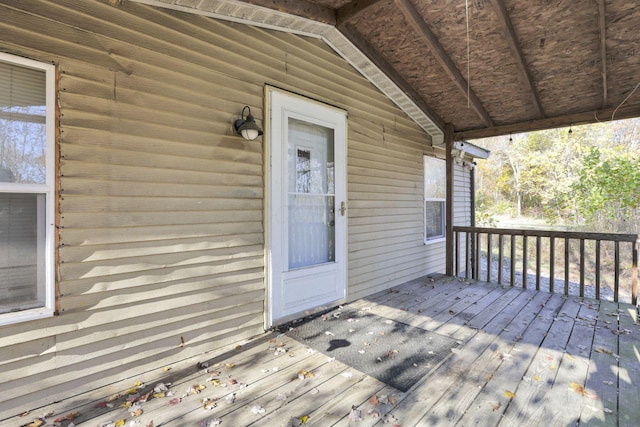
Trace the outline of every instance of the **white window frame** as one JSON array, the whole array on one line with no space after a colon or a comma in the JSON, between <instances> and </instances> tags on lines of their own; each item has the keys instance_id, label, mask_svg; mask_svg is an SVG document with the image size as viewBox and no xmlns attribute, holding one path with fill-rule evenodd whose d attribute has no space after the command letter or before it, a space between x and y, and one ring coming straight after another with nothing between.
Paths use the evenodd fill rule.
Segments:
<instances>
[{"instance_id":1,"label":"white window frame","mask_svg":"<svg viewBox=\"0 0 640 427\"><path fill-rule=\"evenodd\" d=\"M430 156L423 156L424 184L425 189L424 193L423 210L423 235L425 244L432 244L442 242L446 240L446 188L442 188L445 195L443 198L438 197L432 197L431 195L427 195L426 182L427 174L431 172L427 165L427 163L435 159L442 162L445 166L445 160ZM440 202L442 213L442 234L435 236L427 236L427 214L426 203L428 202ZM442 168L445 172L445 176L442 177L444 182L446 182L446 168Z\"/></svg>"},{"instance_id":2,"label":"white window frame","mask_svg":"<svg viewBox=\"0 0 640 427\"><path fill-rule=\"evenodd\" d=\"M45 184L0 183L0 193L37 194L44 195L45 201L42 207L38 203L38 217L44 216L44 245L38 245L38 259L44 263L44 289L37 290L44 292L43 305L40 307L13 312L0 314L0 326L49 317L53 316L55 309L55 277L54 273L55 253L55 217L54 213L55 205L55 99L55 66L50 64L0 52L0 61L5 63L43 71L45 72L45 115L46 148L45 161Z\"/></svg>"}]
</instances>

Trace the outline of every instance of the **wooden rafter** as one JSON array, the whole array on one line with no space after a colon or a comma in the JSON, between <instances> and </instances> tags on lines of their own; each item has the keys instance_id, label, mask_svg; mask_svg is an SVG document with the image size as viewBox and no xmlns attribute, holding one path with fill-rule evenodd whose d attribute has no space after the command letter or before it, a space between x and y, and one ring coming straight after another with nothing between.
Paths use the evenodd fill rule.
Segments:
<instances>
[{"instance_id":1,"label":"wooden rafter","mask_svg":"<svg viewBox=\"0 0 640 427\"><path fill-rule=\"evenodd\" d=\"M479 99L469 87L467 81L462 75L444 49L419 12L409 0L395 0L396 4L410 25L417 33L421 35L423 40L429 47L444 70L450 77L465 96L468 96L471 106L482 119L486 126L490 127L494 125L492 120Z\"/></svg>"},{"instance_id":2,"label":"wooden rafter","mask_svg":"<svg viewBox=\"0 0 640 427\"><path fill-rule=\"evenodd\" d=\"M608 104L608 96L607 73L606 45L606 29L605 0L599 0L599 18L600 40L600 45L602 69L603 98L602 108L606 108Z\"/></svg>"},{"instance_id":3,"label":"wooden rafter","mask_svg":"<svg viewBox=\"0 0 640 427\"><path fill-rule=\"evenodd\" d=\"M536 88L521 49L518 43L514 28L512 24L505 6L503 0L490 0L494 8L505 35L505 38L508 43L513 56L516 61L516 65L528 89L531 99L533 105L539 118L544 118L544 111Z\"/></svg>"},{"instance_id":4,"label":"wooden rafter","mask_svg":"<svg viewBox=\"0 0 640 427\"><path fill-rule=\"evenodd\" d=\"M345 5L336 10L336 20L338 28L347 23L358 18L363 12L376 4L380 2L380 0L356 0Z\"/></svg>"},{"instance_id":5,"label":"wooden rafter","mask_svg":"<svg viewBox=\"0 0 640 427\"><path fill-rule=\"evenodd\" d=\"M523 122L507 125L476 129L459 131L455 132L455 140L466 140L526 132L563 127L567 126L610 121L615 110L615 120L620 119L640 117L640 104L634 105L623 105L619 109L611 108L593 111L578 113Z\"/></svg>"},{"instance_id":6,"label":"wooden rafter","mask_svg":"<svg viewBox=\"0 0 640 427\"><path fill-rule=\"evenodd\" d=\"M444 129L444 122L415 90L385 58L348 23L344 23L340 27L341 33L375 65L415 103L440 129Z\"/></svg>"}]
</instances>

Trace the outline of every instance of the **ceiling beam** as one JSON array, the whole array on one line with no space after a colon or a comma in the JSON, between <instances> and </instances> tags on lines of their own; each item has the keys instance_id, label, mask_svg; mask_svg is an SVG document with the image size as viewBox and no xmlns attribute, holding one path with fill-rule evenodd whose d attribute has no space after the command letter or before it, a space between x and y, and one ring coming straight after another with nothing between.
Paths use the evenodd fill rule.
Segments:
<instances>
[{"instance_id":1,"label":"ceiling beam","mask_svg":"<svg viewBox=\"0 0 640 427\"><path fill-rule=\"evenodd\" d=\"M550 129L599 122L606 122L611 121L615 114L615 120L640 117L640 104L634 105L625 105L617 109L613 108L571 114L567 115L534 120L507 125L460 131L454 132L455 140L467 140L511 134L535 131L537 130Z\"/></svg>"},{"instance_id":2,"label":"ceiling beam","mask_svg":"<svg viewBox=\"0 0 640 427\"><path fill-rule=\"evenodd\" d=\"M440 64L462 93L467 96L471 106L481 118L487 127L491 127L494 125L492 120L479 99L468 85L468 83L457 68L425 21L418 11L409 0L395 0L396 4L412 28L421 36L423 40L428 46Z\"/></svg>"},{"instance_id":3,"label":"ceiling beam","mask_svg":"<svg viewBox=\"0 0 640 427\"><path fill-rule=\"evenodd\" d=\"M335 13L334 9L327 7L305 0L241 0L245 3L270 9L313 20L319 22L332 25L336 25Z\"/></svg>"},{"instance_id":4,"label":"ceiling beam","mask_svg":"<svg viewBox=\"0 0 640 427\"><path fill-rule=\"evenodd\" d=\"M605 108L608 106L608 96L607 73L606 45L606 29L605 0L599 0L599 18L600 40L600 48L602 68L603 99L602 107Z\"/></svg>"},{"instance_id":5,"label":"ceiling beam","mask_svg":"<svg viewBox=\"0 0 640 427\"><path fill-rule=\"evenodd\" d=\"M505 6L503 0L490 0L497 14L498 19L503 30L512 54L516 61L516 65L527 87L533 105L536 110L536 115L540 118L544 118L544 112L537 90L521 49L518 43L514 28L512 24Z\"/></svg>"},{"instance_id":6,"label":"ceiling beam","mask_svg":"<svg viewBox=\"0 0 640 427\"><path fill-rule=\"evenodd\" d=\"M378 68L402 91L404 92L409 99L433 121L433 123L441 129L445 129L445 123L429 106L425 101L385 58L348 23L343 23L340 28L340 32Z\"/></svg>"},{"instance_id":7,"label":"ceiling beam","mask_svg":"<svg viewBox=\"0 0 640 427\"><path fill-rule=\"evenodd\" d=\"M380 2L380 0L355 0L341 7L336 10L336 21L338 28L347 23L358 18L361 14L371 7Z\"/></svg>"}]
</instances>

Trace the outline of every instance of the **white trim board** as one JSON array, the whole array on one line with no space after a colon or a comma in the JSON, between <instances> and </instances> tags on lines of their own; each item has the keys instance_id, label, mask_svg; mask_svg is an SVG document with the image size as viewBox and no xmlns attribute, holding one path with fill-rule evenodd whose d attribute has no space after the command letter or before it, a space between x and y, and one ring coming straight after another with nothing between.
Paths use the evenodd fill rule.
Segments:
<instances>
[{"instance_id":1,"label":"white trim board","mask_svg":"<svg viewBox=\"0 0 640 427\"><path fill-rule=\"evenodd\" d=\"M333 25L322 23L305 18L235 0L131 0L139 3L217 18L223 20L253 25L274 30L292 33L321 39L348 62L402 110L419 126L432 137L432 145L440 145L444 143L444 133L425 112L420 109L399 87L374 64Z\"/></svg>"}]
</instances>

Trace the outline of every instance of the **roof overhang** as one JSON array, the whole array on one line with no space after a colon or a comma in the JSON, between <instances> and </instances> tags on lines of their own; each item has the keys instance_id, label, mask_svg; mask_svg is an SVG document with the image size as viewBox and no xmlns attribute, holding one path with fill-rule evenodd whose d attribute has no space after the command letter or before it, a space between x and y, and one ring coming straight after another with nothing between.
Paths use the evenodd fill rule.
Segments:
<instances>
[{"instance_id":1,"label":"roof overhang","mask_svg":"<svg viewBox=\"0 0 640 427\"><path fill-rule=\"evenodd\" d=\"M360 49L331 23L325 23L263 7L233 0L131 0L139 3L191 13L229 21L253 25L274 30L292 33L321 39L383 93L403 111L419 126L432 137L432 145L439 145L444 143L444 123L441 123L435 114L431 116L426 113L430 109L420 100L414 99L410 96L390 78Z\"/></svg>"}]
</instances>

